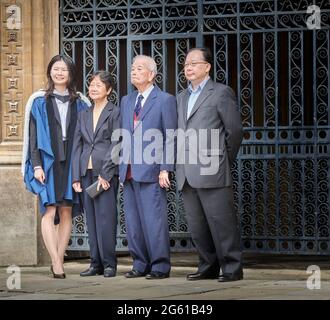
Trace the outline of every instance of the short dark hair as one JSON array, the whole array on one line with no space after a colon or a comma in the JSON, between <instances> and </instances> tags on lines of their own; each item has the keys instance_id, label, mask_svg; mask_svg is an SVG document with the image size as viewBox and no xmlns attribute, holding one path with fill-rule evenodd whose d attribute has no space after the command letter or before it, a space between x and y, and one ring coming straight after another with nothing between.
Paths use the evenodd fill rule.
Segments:
<instances>
[{"instance_id":1,"label":"short dark hair","mask_svg":"<svg viewBox=\"0 0 330 320\"><path fill-rule=\"evenodd\" d=\"M204 61L208 62L208 63L212 64L212 55L210 49L206 47L196 47L189 49L189 50L186 55L186 58L188 54L196 50L201 52L203 56Z\"/></svg>"},{"instance_id":2,"label":"short dark hair","mask_svg":"<svg viewBox=\"0 0 330 320\"><path fill-rule=\"evenodd\" d=\"M111 73L108 71L103 70L99 70L95 72L94 72L91 77L90 79L90 83L97 77L99 77L101 81L101 82L105 84L107 92L110 88L112 89L114 85L113 83L113 79ZM109 99L109 96L108 97Z\"/></svg>"}]
</instances>

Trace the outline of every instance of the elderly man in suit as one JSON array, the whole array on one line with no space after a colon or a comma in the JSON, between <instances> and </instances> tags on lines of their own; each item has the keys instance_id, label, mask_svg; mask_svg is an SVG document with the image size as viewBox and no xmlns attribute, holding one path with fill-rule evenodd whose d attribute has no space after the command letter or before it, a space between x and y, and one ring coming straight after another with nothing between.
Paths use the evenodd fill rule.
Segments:
<instances>
[{"instance_id":1,"label":"elderly man in suit","mask_svg":"<svg viewBox=\"0 0 330 320\"><path fill-rule=\"evenodd\" d=\"M166 188L170 187L169 173L174 170L174 158L167 156L175 151L174 139L169 136L167 130L175 131L177 127L177 120L176 101L175 97L161 90L153 83L157 73L157 67L155 61L150 56L139 55L134 58L131 70L131 82L138 89L121 99L121 126L123 133L121 162L119 168L120 181L123 186L124 206L128 246L133 259L133 269L125 274L126 278L144 277L148 279L159 279L168 278L170 271L170 252L167 210Z\"/></svg>"},{"instance_id":2,"label":"elderly man in suit","mask_svg":"<svg viewBox=\"0 0 330 320\"><path fill-rule=\"evenodd\" d=\"M178 95L177 101L178 107L178 127L184 132L183 139L178 138L178 153L176 179L178 187L182 192L188 225L195 245L199 255L199 263L197 272L186 276L188 280L217 279L222 282L239 280L243 278L241 255L234 202L231 174L230 170L238 152L242 139L242 126L241 119L234 93L230 87L212 81L209 75L212 59L208 48L193 48L187 53L184 66L185 77L189 82L189 87ZM219 276L220 268L222 272Z\"/></svg>"}]
</instances>

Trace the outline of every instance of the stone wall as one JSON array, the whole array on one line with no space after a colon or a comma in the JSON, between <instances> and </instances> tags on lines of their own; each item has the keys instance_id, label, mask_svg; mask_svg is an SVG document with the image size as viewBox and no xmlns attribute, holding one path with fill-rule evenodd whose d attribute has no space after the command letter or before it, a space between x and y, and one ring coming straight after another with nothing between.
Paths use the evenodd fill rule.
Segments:
<instances>
[{"instance_id":1,"label":"stone wall","mask_svg":"<svg viewBox=\"0 0 330 320\"><path fill-rule=\"evenodd\" d=\"M20 265L32 265L48 261L48 256L44 248L40 234L40 218L38 213L36 197L25 190L20 171L25 104L31 93L45 86L47 64L51 57L59 52L59 0L0 0L0 48L1 52L0 59L0 266L13 264Z\"/></svg>"},{"instance_id":2,"label":"stone wall","mask_svg":"<svg viewBox=\"0 0 330 320\"><path fill-rule=\"evenodd\" d=\"M0 265L33 265L37 263L37 236L36 199L34 195L26 191L21 181L22 180L20 170L14 167L6 167L2 166L0 169L0 254Z\"/></svg>"}]
</instances>

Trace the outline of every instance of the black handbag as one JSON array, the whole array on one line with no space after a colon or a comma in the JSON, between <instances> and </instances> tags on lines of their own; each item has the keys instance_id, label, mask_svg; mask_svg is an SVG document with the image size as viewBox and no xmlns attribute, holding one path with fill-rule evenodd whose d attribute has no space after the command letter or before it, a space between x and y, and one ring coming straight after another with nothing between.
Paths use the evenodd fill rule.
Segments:
<instances>
[{"instance_id":1,"label":"black handbag","mask_svg":"<svg viewBox=\"0 0 330 320\"><path fill-rule=\"evenodd\" d=\"M101 184L100 187L98 191L97 192L98 180L95 181L95 182L88 187L86 189L87 194L92 198L94 199L95 198L105 190L103 188Z\"/></svg>"}]
</instances>

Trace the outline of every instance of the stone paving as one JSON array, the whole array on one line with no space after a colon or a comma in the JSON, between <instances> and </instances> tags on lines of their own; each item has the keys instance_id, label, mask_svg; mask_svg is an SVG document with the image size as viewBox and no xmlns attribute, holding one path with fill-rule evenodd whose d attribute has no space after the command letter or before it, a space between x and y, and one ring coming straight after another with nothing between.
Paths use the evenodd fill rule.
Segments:
<instances>
[{"instance_id":1,"label":"stone paving","mask_svg":"<svg viewBox=\"0 0 330 320\"><path fill-rule=\"evenodd\" d=\"M147 280L143 278L133 279L127 279L122 275L131 269L131 259L127 256L118 257L119 262L117 276L113 278L106 278L102 276L82 277L78 274L89 266L89 259L69 261L65 262L66 279L62 280L51 278L49 266L27 267L21 267L21 288L9 290L7 285L8 277L15 276L7 272L7 268L0 268L0 300L69 300L92 299L103 300L107 299L114 300L229 300L266 300L279 299L283 300L330 299L330 257L310 256L306 257L270 256L265 255L245 256L244 261L244 280L228 283L220 283L215 280L188 281L184 278L187 273L196 272L197 258L196 254L174 253L172 257L172 269L170 278L161 280ZM317 276L318 272L307 273L307 267L316 264L320 269L320 289L317 288L318 283L308 280L310 276ZM309 289L308 285L316 289Z\"/></svg>"}]
</instances>

